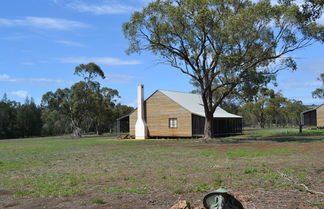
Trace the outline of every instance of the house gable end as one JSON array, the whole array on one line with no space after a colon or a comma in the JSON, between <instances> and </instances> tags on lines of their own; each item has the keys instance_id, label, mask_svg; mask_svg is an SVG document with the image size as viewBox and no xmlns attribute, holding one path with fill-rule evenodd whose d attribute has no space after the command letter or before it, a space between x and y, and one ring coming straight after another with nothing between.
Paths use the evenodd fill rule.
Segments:
<instances>
[{"instance_id":1,"label":"house gable end","mask_svg":"<svg viewBox=\"0 0 324 209\"><path fill-rule=\"evenodd\" d=\"M145 100L144 104L145 114L145 118L147 125L148 129L148 133L150 137L161 137L165 136L172 137L191 137L192 133L191 126L191 112L190 112L158 90ZM137 118L137 109L130 116L130 135L134 135L135 131L135 125ZM169 120L172 118L177 120L177 127L169 128Z\"/></svg>"}]
</instances>

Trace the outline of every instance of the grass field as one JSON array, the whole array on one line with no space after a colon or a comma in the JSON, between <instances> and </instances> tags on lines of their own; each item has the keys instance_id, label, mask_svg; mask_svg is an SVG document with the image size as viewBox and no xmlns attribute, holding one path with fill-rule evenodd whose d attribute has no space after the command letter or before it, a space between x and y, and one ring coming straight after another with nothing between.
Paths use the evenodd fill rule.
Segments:
<instances>
[{"instance_id":1,"label":"grass field","mask_svg":"<svg viewBox=\"0 0 324 209\"><path fill-rule=\"evenodd\" d=\"M169 208L179 199L186 199L194 205L201 205L204 194L221 186L225 186L242 200L246 208L267 208L271 209L308 208L324 208L324 201L323 196L311 194L305 191L300 187L281 177L278 172L284 173L296 181L304 184L315 191L324 191L324 131L305 131L300 137L297 130L288 129L254 130L245 131L245 136L217 139L205 143L195 139L128 141L115 140L107 137L91 137L79 139L47 138L0 140L0 208Z\"/></svg>"},{"instance_id":2,"label":"grass field","mask_svg":"<svg viewBox=\"0 0 324 209\"><path fill-rule=\"evenodd\" d=\"M244 135L249 136L260 136L264 137L275 136L324 136L324 129L303 129L302 133L299 133L299 129L295 128L275 128L269 129L271 128L265 129L260 129L256 128L256 129L251 128L249 129L245 129L244 134Z\"/></svg>"}]
</instances>

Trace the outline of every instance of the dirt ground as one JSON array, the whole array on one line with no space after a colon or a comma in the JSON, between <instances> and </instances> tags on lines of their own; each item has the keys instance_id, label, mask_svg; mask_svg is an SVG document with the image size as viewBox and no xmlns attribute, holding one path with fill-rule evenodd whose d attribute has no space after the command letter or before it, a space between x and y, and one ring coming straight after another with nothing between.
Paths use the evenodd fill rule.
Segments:
<instances>
[{"instance_id":1,"label":"dirt ground","mask_svg":"<svg viewBox=\"0 0 324 209\"><path fill-rule=\"evenodd\" d=\"M198 140L187 142L169 141L157 144L153 142L136 143L121 145L109 144L109 149L114 151L123 150L123 146L133 152L133 148L140 146L143 151L158 146L160 150L167 149L175 149L194 150L193 155L197 154L198 159L200 151L218 151L225 152L240 149L252 149L259 150L280 149L294 150L294 153L285 155L273 155L259 157L258 155L254 156L241 156L230 158L231 166L222 168L222 174L240 173L229 181L224 176L224 181L229 187L230 192L241 201L245 209L309 209L324 208L324 196L309 193L302 187L295 185L287 180L276 177L274 181L279 181L283 183L278 185L274 182L268 187L250 186L258 183L264 179L259 179L261 174L250 175L248 171L242 171L234 166L244 164L248 167L257 161L271 165L271 170L281 169L284 167L294 168L296 172L301 172L300 176L305 173L308 187L314 190L324 192L324 144L322 136L316 137L303 137L303 138L293 137L288 139L285 137L267 138L248 138L239 140L235 138L226 141L218 140L203 143ZM67 197L39 197L27 196L23 197L15 195L17 188L0 188L0 208L21 209L36 209L40 208L57 209L84 209L88 208L95 209L132 209L136 208L145 209L167 209L180 200L186 200L190 202L192 206L202 206L203 197L208 193L207 191L183 192L176 193L170 190L170 185L156 182L154 178L157 176L157 167L149 168L144 164L139 169L145 170L146 174L145 179L145 184L152 185L150 190L146 194L141 194L129 192L104 192L97 188L108 183L100 180L92 181L88 180L86 184L87 188L79 194L72 195ZM186 170L178 175L185 176L190 180L196 180L200 176L208 178L207 173L212 171L202 161L202 167L206 167L206 176L203 176L204 171L196 174L191 170ZM208 160L217 160L219 156L208 156L203 152L208 157L200 159L203 161ZM160 173L167 172L162 169L169 169L162 160ZM169 162L172 169L183 166ZM115 182L114 186L123 186L124 182ZM184 162L184 166L191 166L190 161ZM103 201L97 203L92 200L99 199ZM129 164L130 168L129 172L132 173L132 164ZM125 173L119 174L116 170L116 175L125 175ZM196 156L190 156L193 160ZM172 157L168 160L175 160ZM149 177L151 171L152 178ZM294 172L290 174L294 177ZM303 141L309 139L309 142ZM191 176L194 174L198 176Z\"/></svg>"},{"instance_id":2,"label":"dirt ground","mask_svg":"<svg viewBox=\"0 0 324 209\"><path fill-rule=\"evenodd\" d=\"M60 198L15 198L7 193L3 195L4 191L1 191L1 208L22 209L34 209L38 208L59 209L90 209L132 209L136 208L143 209L167 209L180 200L188 200L192 206L203 206L202 201L205 194L203 193L177 195L173 195L165 191L153 191L148 194L132 194L126 193L116 194L116 193L107 195L107 194L95 192L72 197ZM242 205L247 209L299 209L322 208L324 207L312 207L307 203L314 201L323 203L323 197L315 196L306 192L299 191L295 189L288 190L265 191L259 189L252 191L245 190L241 187L240 192L233 192L236 198L241 201ZM96 197L101 197L105 199L106 203L102 204L93 204L90 200Z\"/></svg>"}]
</instances>

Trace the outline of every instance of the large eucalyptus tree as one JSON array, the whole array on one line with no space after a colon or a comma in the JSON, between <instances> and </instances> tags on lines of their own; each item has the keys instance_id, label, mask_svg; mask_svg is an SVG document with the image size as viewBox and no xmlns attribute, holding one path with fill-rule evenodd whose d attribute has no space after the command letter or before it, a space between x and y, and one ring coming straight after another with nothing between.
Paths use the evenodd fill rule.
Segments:
<instances>
[{"instance_id":1,"label":"large eucalyptus tree","mask_svg":"<svg viewBox=\"0 0 324 209\"><path fill-rule=\"evenodd\" d=\"M262 0L256 3L249 0L155 0L140 11L132 14L130 21L123 25L124 36L129 40L128 53L150 51L175 68L191 77L199 86L205 112L205 128L204 132L205 138L211 138L213 134L213 114L222 101L235 90L252 82L251 76L275 73L278 69L269 68L275 63L296 70L296 64L289 53L310 45L315 41L324 41L324 27L316 22L322 12L322 4L310 0L302 6L298 6L291 0L282 0L278 5L272 5L269 0Z\"/></svg>"}]
</instances>

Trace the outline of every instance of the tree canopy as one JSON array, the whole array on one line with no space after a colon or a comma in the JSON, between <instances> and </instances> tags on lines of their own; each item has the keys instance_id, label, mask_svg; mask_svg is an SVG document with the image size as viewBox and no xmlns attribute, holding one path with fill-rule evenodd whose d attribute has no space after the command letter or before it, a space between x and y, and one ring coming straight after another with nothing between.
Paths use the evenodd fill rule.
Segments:
<instances>
[{"instance_id":1,"label":"tree canopy","mask_svg":"<svg viewBox=\"0 0 324 209\"><path fill-rule=\"evenodd\" d=\"M74 74L80 76L84 78L85 82L89 82L92 81L98 77L102 78L103 80L105 77L104 73L102 70L97 64L91 62L87 64L81 64L75 68L75 70Z\"/></svg>"},{"instance_id":2,"label":"tree canopy","mask_svg":"<svg viewBox=\"0 0 324 209\"><path fill-rule=\"evenodd\" d=\"M72 130L74 137L81 137L82 134L90 131L94 131L98 134L105 132L111 132L115 121L119 114L117 99L119 98L119 94L117 90L105 87L101 87L99 82L95 81L96 77L105 78L104 73L100 67L94 63L90 63L86 64L81 64L75 68L75 74L83 77L84 81L80 81L74 84L70 88L58 89L54 92L48 92L42 96L42 105L45 109L43 116L46 120L45 126L48 133L52 133L56 130L66 131L61 127L68 127ZM62 123L53 123L53 118L55 118Z\"/></svg>"},{"instance_id":3,"label":"tree canopy","mask_svg":"<svg viewBox=\"0 0 324 209\"><path fill-rule=\"evenodd\" d=\"M322 73L318 79L320 82L321 80L322 85L321 83L322 87L315 89L312 93L313 98L324 99L324 73Z\"/></svg>"},{"instance_id":4,"label":"tree canopy","mask_svg":"<svg viewBox=\"0 0 324 209\"><path fill-rule=\"evenodd\" d=\"M129 22L123 24L124 35L129 41L128 53L139 53L143 51L149 51L161 57L163 61L187 75L198 85L201 94L205 112L205 139L213 136L212 130L213 124L213 114L222 101L234 91L250 85L259 80L260 76L275 74L279 69L289 68L294 70L298 67L289 53L310 45L315 41L324 41L324 27L316 22L322 12L321 8L322 4L312 4L313 1L308 1L301 8L291 0L283 0L277 5L271 5L270 0L262 0L256 3L249 0L155 0L139 12L134 12Z\"/></svg>"}]
</instances>

